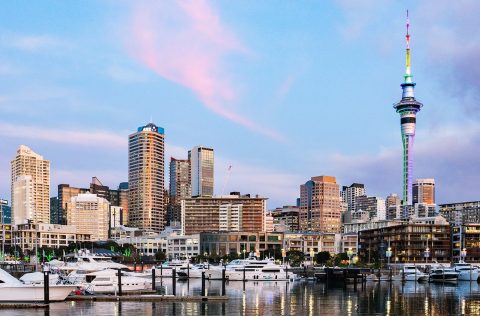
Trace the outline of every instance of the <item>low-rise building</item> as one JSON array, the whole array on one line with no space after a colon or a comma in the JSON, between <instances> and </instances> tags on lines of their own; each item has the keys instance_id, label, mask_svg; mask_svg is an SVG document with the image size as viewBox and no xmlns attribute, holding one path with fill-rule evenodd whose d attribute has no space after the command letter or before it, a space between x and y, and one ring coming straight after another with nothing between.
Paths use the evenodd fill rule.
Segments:
<instances>
[{"instance_id":1,"label":"low-rise building","mask_svg":"<svg viewBox=\"0 0 480 316\"><path fill-rule=\"evenodd\" d=\"M307 232L303 233L284 233L284 249L287 251L300 251L309 256L312 250L315 254L319 252L328 251L332 255L339 253L341 249L341 234L331 233Z\"/></svg>"},{"instance_id":2,"label":"low-rise building","mask_svg":"<svg viewBox=\"0 0 480 316\"><path fill-rule=\"evenodd\" d=\"M368 263L372 263L375 261L387 262L386 251L390 246L392 252L391 263L431 263L435 261L440 262L451 262L451 234L450 225L442 218L438 218L436 222L434 219L432 224L428 221L412 223L405 223L376 229L362 230L358 232L358 253L362 260Z\"/></svg>"},{"instance_id":3,"label":"low-rise building","mask_svg":"<svg viewBox=\"0 0 480 316\"><path fill-rule=\"evenodd\" d=\"M282 206L284 207L274 209L269 212L273 218L273 225L274 231L281 231L298 232L299 230L299 207L295 206ZM279 230L277 227L282 227L282 230ZM284 226L287 230L283 230Z\"/></svg>"},{"instance_id":4,"label":"low-rise building","mask_svg":"<svg viewBox=\"0 0 480 316\"><path fill-rule=\"evenodd\" d=\"M470 202L464 202L444 204L439 204L439 211L441 215L447 219L450 223L461 223L465 224L476 223L480 223L480 201L472 201Z\"/></svg>"},{"instance_id":5,"label":"low-rise building","mask_svg":"<svg viewBox=\"0 0 480 316\"><path fill-rule=\"evenodd\" d=\"M24 224L16 225L12 233L13 237L13 244L20 246L22 250L32 250L43 246L53 248L65 247L72 243L92 241L92 234L78 232L76 227L72 225L46 224L41 223L37 224L30 223Z\"/></svg>"},{"instance_id":6,"label":"low-rise building","mask_svg":"<svg viewBox=\"0 0 480 316\"><path fill-rule=\"evenodd\" d=\"M209 255L214 254L222 256L234 253L241 255L245 253L246 257L251 252L256 254L261 257L267 255L272 256L276 254L281 256L281 250L283 246L283 233L271 232L218 232L214 233L200 233L200 239L201 253Z\"/></svg>"}]
</instances>

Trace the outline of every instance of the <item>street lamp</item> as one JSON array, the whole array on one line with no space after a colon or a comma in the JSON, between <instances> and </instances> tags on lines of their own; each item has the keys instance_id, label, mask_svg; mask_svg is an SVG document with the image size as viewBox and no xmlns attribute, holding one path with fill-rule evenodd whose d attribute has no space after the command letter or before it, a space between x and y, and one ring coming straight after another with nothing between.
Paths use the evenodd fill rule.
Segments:
<instances>
[{"instance_id":1,"label":"street lamp","mask_svg":"<svg viewBox=\"0 0 480 316\"><path fill-rule=\"evenodd\" d=\"M243 259L245 259L246 251L245 247L243 250Z\"/></svg>"},{"instance_id":2,"label":"street lamp","mask_svg":"<svg viewBox=\"0 0 480 316\"><path fill-rule=\"evenodd\" d=\"M468 249L464 248L460 251L461 262L464 262L465 260L466 255L467 257L467 250Z\"/></svg>"},{"instance_id":3,"label":"street lamp","mask_svg":"<svg viewBox=\"0 0 480 316\"><path fill-rule=\"evenodd\" d=\"M428 258L430 255L430 249L427 247L424 252L425 262L426 264L428 260Z\"/></svg>"},{"instance_id":4,"label":"street lamp","mask_svg":"<svg viewBox=\"0 0 480 316\"><path fill-rule=\"evenodd\" d=\"M284 248L281 249L282 259L282 265L285 265L285 262L286 252Z\"/></svg>"},{"instance_id":5,"label":"street lamp","mask_svg":"<svg viewBox=\"0 0 480 316\"><path fill-rule=\"evenodd\" d=\"M386 256L388 261L388 268L390 265L390 259L392 255L392 252L391 247L389 247L386 252Z\"/></svg>"},{"instance_id":6,"label":"street lamp","mask_svg":"<svg viewBox=\"0 0 480 316\"><path fill-rule=\"evenodd\" d=\"M310 248L310 254L309 252L311 261L311 265L313 268L313 260L314 252L313 248Z\"/></svg>"},{"instance_id":7,"label":"street lamp","mask_svg":"<svg viewBox=\"0 0 480 316\"><path fill-rule=\"evenodd\" d=\"M347 255L349 259L349 266L351 266L352 260L353 252L352 248L348 248L347 253Z\"/></svg>"}]
</instances>

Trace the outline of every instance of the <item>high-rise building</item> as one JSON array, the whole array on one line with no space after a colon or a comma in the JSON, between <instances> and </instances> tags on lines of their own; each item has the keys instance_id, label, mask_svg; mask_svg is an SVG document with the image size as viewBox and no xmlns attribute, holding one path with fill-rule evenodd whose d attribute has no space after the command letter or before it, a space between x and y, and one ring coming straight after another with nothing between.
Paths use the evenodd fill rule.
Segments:
<instances>
[{"instance_id":1,"label":"high-rise building","mask_svg":"<svg viewBox=\"0 0 480 316\"><path fill-rule=\"evenodd\" d=\"M170 171L169 194L171 204L178 204L179 200L192 196L191 189L190 166L190 160L181 160L171 157L169 169Z\"/></svg>"},{"instance_id":2,"label":"high-rise building","mask_svg":"<svg viewBox=\"0 0 480 316\"><path fill-rule=\"evenodd\" d=\"M300 210L299 214L301 231L332 232L340 232L341 226L341 219L342 211L340 191L335 177L331 176L317 176L308 181L300 186Z\"/></svg>"},{"instance_id":3,"label":"high-rise building","mask_svg":"<svg viewBox=\"0 0 480 316\"><path fill-rule=\"evenodd\" d=\"M189 235L204 232L217 232L221 230L251 232L261 232L264 228L264 215L266 211L266 198L258 197L250 197L250 195L241 195L237 192L232 192L229 196L185 198L181 202L181 216L182 234Z\"/></svg>"},{"instance_id":4,"label":"high-rise building","mask_svg":"<svg viewBox=\"0 0 480 316\"><path fill-rule=\"evenodd\" d=\"M118 204L122 209L123 225L128 226L129 211L128 204L128 182L121 182L118 188L119 196L119 204Z\"/></svg>"},{"instance_id":5,"label":"high-rise building","mask_svg":"<svg viewBox=\"0 0 480 316\"><path fill-rule=\"evenodd\" d=\"M67 203L71 201L71 198L80 194L88 193L90 189L84 188L80 188L72 187L68 184L58 184L58 210L59 214L57 218L57 222L54 222L54 224L64 224L72 225L69 223L67 223L67 210L68 206Z\"/></svg>"},{"instance_id":6,"label":"high-rise building","mask_svg":"<svg viewBox=\"0 0 480 316\"><path fill-rule=\"evenodd\" d=\"M386 198L386 206L387 210L390 206L396 206L401 205L401 200L399 196L395 193L390 193Z\"/></svg>"},{"instance_id":7,"label":"high-rise building","mask_svg":"<svg viewBox=\"0 0 480 316\"><path fill-rule=\"evenodd\" d=\"M364 195L356 197L355 208L355 212L365 212L369 214L369 219L382 220L386 220L386 204L384 199L379 197L369 196Z\"/></svg>"},{"instance_id":8,"label":"high-rise building","mask_svg":"<svg viewBox=\"0 0 480 316\"><path fill-rule=\"evenodd\" d=\"M408 13L407 16L406 50L406 72L404 77L404 81L401 85L403 91L401 100L394 105L396 112L400 114L401 120L401 129L403 149L403 196L402 205L412 205L412 188L413 166L413 148L416 126L416 114L421 108L423 104L417 101L414 96L414 90L415 84L412 79L410 64L410 45L409 24Z\"/></svg>"},{"instance_id":9,"label":"high-rise building","mask_svg":"<svg viewBox=\"0 0 480 316\"><path fill-rule=\"evenodd\" d=\"M413 185L413 204L421 203L430 204L435 204L435 183L434 179L417 179Z\"/></svg>"},{"instance_id":10,"label":"high-rise building","mask_svg":"<svg viewBox=\"0 0 480 316\"><path fill-rule=\"evenodd\" d=\"M80 234L92 234L92 240L108 240L109 222L109 211L110 203L105 199L97 196L97 195L89 193L85 193L72 197L71 199L67 204L67 224L76 226L76 232Z\"/></svg>"},{"instance_id":11,"label":"high-rise building","mask_svg":"<svg viewBox=\"0 0 480 316\"><path fill-rule=\"evenodd\" d=\"M480 201L471 201L467 202L460 202L444 204L439 204L439 211L442 216L447 219L447 221L454 225L458 226L462 224L476 224L480 223Z\"/></svg>"},{"instance_id":12,"label":"high-rise building","mask_svg":"<svg viewBox=\"0 0 480 316\"><path fill-rule=\"evenodd\" d=\"M50 223L54 224L58 224L59 218L60 218L59 205L58 197L51 197L50 200Z\"/></svg>"},{"instance_id":13,"label":"high-rise building","mask_svg":"<svg viewBox=\"0 0 480 316\"><path fill-rule=\"evenodd\" d=\"M16 225L26 223L30 220L36 223L50 223L50 162L46 160L40 155L34 152L27 146L21 145L17 151L17 155L11 162L11 190L13 223Z\"/></svg>"},{"instance_id":14,"label":"high-rise building","mask_svg":"<svg viewBox=\"0 0 480 316\"><path fill-rule=\"evenodd\" d=\"M281 226L286 226L284 231L295 232L299 232L299 208L296 206L283 206L270 211L271 215L273 219L274 230L277 231L276 227Z\"/></svg>"},{"instance_id":15,"label":"high-rise building","mask_svg":"<svg viewBox=\"0 0 480 316\"><path fill-rule=\"evenodd\" d=\"M366 195L366 192L364 184L356 183L354 183L350 186L343 186L342 191L342 198L345 203L347 203L347 211L351 212L354 211L355 207L355 203L356 197L364 195Z\"/></svg>"},{"instance_id":16,"label":"high-rise building","mask_svg":"<svg viewBox=\"0 0 480 316\"><path fill-rule=\"evenodd\" d=\"M97 195L97 196L105 199L111 203L112 203L110 194L110 190L108 186L103 185L101 181L96 177L92 177L92 181L90 184L90 193ZM113 205L117 205L119 204L115 204Z\"/></svg>"},{"instance_id":17,"label":"high-rise building","mask_svg":"<svg viewBox=\"0 0 480 316\"><path fill-rule=\"evenodd\" d=\"M213 196L214 192L214 153L213 149L201 146L197 146L188 152L188 157L190 161L191 167L191 193L193 197L202 196Z\"/></svg>"},{"instance_id":18,"label":"high-rise building","mask_svg":"<svg viewBox=\"0 0 480 316\"><path fill-rule=\"evenodd\" d=\"M149 231L159 232L163 230L165 225L164 182L164 129L152 123L146 125L138 128L137 132L129 135L129 197L128 201L129 225Z\"/></svg>"},{"instance_id":19,"label":"high-rise building","mask_svg":"<svg viewBox=\"0 0 480 316\"><path fill-rule=\"evenodd\" d=\"M167 207L167 212L166 219L167 225L171 225L175 223L179 223L181 215L181 208L180 203L181 199L188 198L192 197L191 190L190 160L181 160L171 157L169 169L170 170L169 193L169 199Z\"/></svg>"}]
</instances>

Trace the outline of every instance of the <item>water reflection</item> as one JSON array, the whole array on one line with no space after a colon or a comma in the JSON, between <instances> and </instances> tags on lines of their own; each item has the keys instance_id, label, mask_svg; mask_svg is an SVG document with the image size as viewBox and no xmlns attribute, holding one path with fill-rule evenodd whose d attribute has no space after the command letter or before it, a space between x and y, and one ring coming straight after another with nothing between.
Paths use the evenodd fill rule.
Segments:
<instances>
[{"instance_id":1,"label":"water reflection","mask_svg":"<svg viewBox=\"0 0 480 316\"><path fill-rule=\"evenodd\" d=\"M471 287L469 283L454 286L434 284L396 283L369 283L363 290L359 287L355 292L354 287L340 288L327 288L325 284L311 282L279 283L260 283L247 282L244 287L243 282L231 282L227 286L227 295L231 298L227 303L217 302L100 302L65 302L51 304L50 310L0 310L0 315L145 315L149 316L158 315L318 315L375 315L480 315L480 288L475 282ZM202 282L193 280L188 283L177 283L177 295L200 295ZM221 290L221 282L211 281L206 284L209 295L219 295ZM165 292L171 293L171 281L164 280Z\"/></svg>"}]
</instances>

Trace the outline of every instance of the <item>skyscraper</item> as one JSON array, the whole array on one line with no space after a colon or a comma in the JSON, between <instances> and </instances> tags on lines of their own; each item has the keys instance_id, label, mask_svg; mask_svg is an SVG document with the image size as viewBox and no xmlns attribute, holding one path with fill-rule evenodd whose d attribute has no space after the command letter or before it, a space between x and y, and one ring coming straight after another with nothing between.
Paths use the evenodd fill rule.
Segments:
<instances>
[{"instance_id":1,"label":"skyscraper","mask_svg":"<svg viewBox=\"0 0 480 316\"><path fill-rule=\"evenodd\" d=\"M129 135L129 197L128 201L129 215L129 225L150 231L159 232L164 229L165 219L164 192L164 129L152 123L146 125L138 128L137 132Z\"/></svg>"},{"instance_id":2,"label":"skyscraper","mask_svg":"<svg viewBox=\"0 0 480 316\"><path fill-rule=\"evenodd\" d=\"M170 179L169 186L170 204L178 204L180 199L186 198L192 196L191 191L190 160L181 160L171 157L169 169L170 171Z\"/></svg>"},{"instance_id":3,"label":"skyscraper","mask_svg":"<svg viewBox=\"0 0 480 316\"><path fill-rule=\"evenodd\" d=\"M341 201L339 186L336 181L336 178L332 176L317 176L308 181L300 186L300 210L299 215L301 231L332 232L340 232L341 224L341 216L342 212Z\"/></svg>"},{"instance_id":4,"label":"skyscraper","mask_svg":"<svg viewBox=\"0 0 480 316\"><path fill-rule=\"evenodd\" d=\"M350 186L343 186L342 191L342 197L344 202L348 204L347 210L351 212L355 210L355 205L356 197L364 195L366 195L365 187L364 184L356 183L354 183Z\"/></svg>"},{"instance_id":5,"label":"skyscraper","mask_svg":"<svg viewBox=\"0 0 480 316\"><path fill-rule=\"evenodd\" d=\"M401 119L401 127L403 150L403 196L402 205L411 205L412 203L413 150L413 146L416 126L416 114L421 108L423 104L417 101L414 96L414 90L415 84L412 80L410 65L410 42L409 27L408 10L407 13L406 51L406 72L404 77L404 81L401 85L403 91L402 98L398 103L393 106L400 115Z\"/></svg>"},{"instance_id":6,"label":"skyscraper","mask_svg":"<svg viewBox=\"0 0 480 316\"><path fill-rule=\"evenodd\" d=\"M213 196L214 192L214 153L213 149L201 146L197 146L189 151L188 155L191 165L191 188L193 197L200 196Z\"/></svg>"},{"instance_id":7,"label":"skyscraper","mask_svg":"<svg viewBox=\"0 0 480 316\"><path fill-rule=\"evenodd\" d=\"M40 155L34 152L27 146L21 145L17 151L17 155L11 162L11 178L12 218L14 224L23 224L30 220L36 223L50 223L50 162L46 160Z\"/></svg>"},{"instance_id":8,"label":"skyscraper","mask_svg":"<svg viewBox=\"0 0 480 316\"><path fill-rule=\"evenodd\" d=\"M434 179L417 179L413 185L413 204L421 203L430 204L435 204L435 183Z\"/></svg>"}]
</instances>

